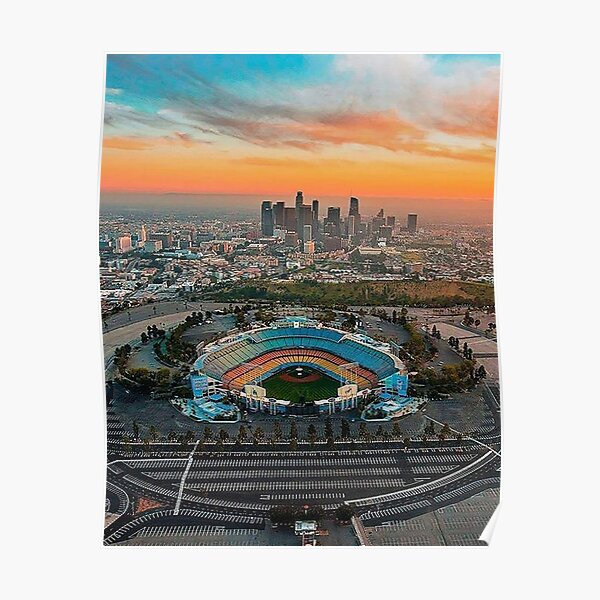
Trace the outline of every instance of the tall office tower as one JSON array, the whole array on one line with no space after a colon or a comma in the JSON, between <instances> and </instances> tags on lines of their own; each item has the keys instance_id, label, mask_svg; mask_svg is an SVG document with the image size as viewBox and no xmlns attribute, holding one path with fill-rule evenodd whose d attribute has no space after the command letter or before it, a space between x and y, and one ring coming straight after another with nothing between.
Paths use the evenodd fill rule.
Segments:
<instances>
[{"instance_id":1,"label":"tall office tower","mask_svg":"<svg viewBox=\"0 0 600 600\"><path fill-rule=\"evenodd\" d=\"M350 197L350 201L349 210L348 216L354 216L358 218L359 221L360 219L359 206L359 199L355 197Z\"/></svg>"},{"instance_id":2,"label":"tall office tower","mask_svg":"<svg viewBox=\"0 0 600 600\"><path fill-rule=\"evenodd\" d=\"M372 231L376 233L379 229L381 226L385 225L385 220L383 217L377 216L372 219L372 228L371 226Z\"/></svg>"},{"instance_id":3,"label":"tall office tower","mask_svg":"<svg viewBox=\"0 0 600 600\"><path fill-rule=\"evenodd\" d=\"M385 238L388 243L391 240L392 236L392 227L384 225L383 225L379 227L379 235L381 238Z\"/></svg>"},{"instance_id":4,"label":"tall office tower","mask_svg":"<svg viewBox=\"0 0 600 600\"><path fill-rule=\"evenodd\" d=\"M384 218L384 210L382 207L377 214L377 217L380 218Z\"/></svg>"},{"instance_id":5,"label":"tall office tower","mask_svg":"<svg viewBox=\"0 0 600 600\"><path fill-rule=\"evenodd\" d=\"M145 225L146 224L142 224L141 227L140 231L139 238L140 245L144 245L143 244L147 239L147 233Z\"/></svg>"},{"instance_id":6,"label":"tall office tower","mask_svg":"<svg viewBox=\"0 0 600 600\"><path fill-rule=\"evenodd\" d=\"M303 239L304 231L304 225L312 225L312 210L310 205L301 205L296 207L297 232L301 241L306 241Z\"/></svg>"},{"instance_id":7,"label":"tall office tower","mask_svg":"<svg viewBox=\"0 0 600 600\"><path fill-rule=\"evenodd\" d=\"M349 237L352 236L356 235L357 231L357 217L354 215L350 215L348 216L347 225L347 233Z\"/></svg>"},{"instance_id":8,"label":"tall office tower","mask_svg":"<svg viewBox=\"0 0 600 600\"><path fill-rule=\"evenodd\" d=\"M296 232L294 232L288 231L287 233L286 231L284 243L286 247L296 247L298 244L298 236Z\"/></svg>"},{"instance_id":9,"label":"tall office tower","mask_svg":"<svg viewBox=\"0 0 600 600\"><path fill-rule=\"evenodd\" d=\"M298 190L295 201L295 206L296 208L303 205L303 192Z\"/></svg>"},{"instance_id":10,"label":"tall office tower","mask_svg":"<svg viewBox=\"0 0 600 600\"><path fill-rule=\"evenodd\" d=\"M314 236L314 230L312 229L312 225L313 215L311 205L302 205L303 219L303 229L305 225L311 225L311 240Z\"/></svg>"},{"instance_id":11,"label":"tall office tower","mask_svg":"<svg viewBox=\"0 0 600 600\"><path fill-rule=\"evenodd\" d=\"M278 226L284 226L284 217L285 203L282 201L273 204L273 210L274 224Z\"/></svg>"},{"instance_id":12,"label":"tall office tower","mask_svg":"<svg viewBox=\"0 0 600 600\"><path fill-rule=\"evenodd\" d=\"M319 238L319 202L316 198L312 202L312 233L315 240Z\"/></svg>"},{"instance_id":13,"label":"tall office tower","mask_svg":"<svg viewBox=\"0 0 600 600\"><path fill-rule=\"evenodd\" d=\"M297 230L296 209L293 207L284 207L284 221L283 225L286 230L292 232L290 231L296 232Z\"/></svg>"},{"instance_id":14,"label":"tall office tower","mask_svg":"<svg viewBox=\"0 0 600 600\"><path fill-rule=\"evenodd\" d=\"M328 226L327 228L330 234L334 236L339 236L341 231L341 211L340 207L328 207L326 221Z\"/></svg>"},{"instance_id":15,"label":"tall office tower","mask_svg":"<svg viewBox=\"0 0 600 600\"><path fill-rule=\"evenodd\" d=\"M387 216L386 221L387 226L394 228L396 224L396 217L394 216Z\"/></svg>"},{"instance_id":16,"label":"tall office tower","mask_svg":"<svg viewBox=\"0 0 600 600\"><path fill-rule=\"evenodd\" d=\"M306 242L310 241L313 239L312 234L312 225L304 225L303 230L303 241Z\"/></svg>"},{"instance_id":17,"label":"tall office tower","mask_svg":"<svg viewBox=\"0 0 600 600\"><path fill-rule=\"evenodd\" d=\"M262 202L261 209L261 229L262 235L268 237L272 237L274 228L273 215L272 202L266 200Z\"/></svg>"},{"instance_id":18,"label":"tall office tower","mask_svg":"<svg viewBox=\"0 0 600 600\"><path fill-rule=\"evenodd\" d=\"M132 251L131 237L129 235L125 235L117 238L116 242L116 251L119 253L124 253Z\"/></svg>"},{"instance_id":19,"label":"tall office tower","mask_svg":"<svg viewBox=\"0 0 600 600\"><path fill-rule=\"evenodd\" d=\"M410 213L412 214L408 214L407 221L407 228L410 233L416 233L417 229L417 214Z\"/></svg>"}]
</instances>

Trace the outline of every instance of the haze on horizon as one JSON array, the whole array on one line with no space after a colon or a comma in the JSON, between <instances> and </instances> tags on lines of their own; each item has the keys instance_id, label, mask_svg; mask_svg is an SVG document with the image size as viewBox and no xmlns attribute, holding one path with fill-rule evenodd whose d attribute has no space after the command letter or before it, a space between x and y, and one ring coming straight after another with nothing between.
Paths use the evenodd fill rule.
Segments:
<instances>
[{"instance_id":1,"label":"haze on horizon","mask_svg":"<svg viewBox=\"0 0 600 600\"><path fill-rule=\"evenodd\" d=\"M260 205L262 200L285 201L288 206L293 206L295 191L293 195L269 195L182 194L101 193L101 212L127 212L184 213L192 215L214 214L220 211L226 216L238 215L243 218L260 218ZM474 225L493 224L493 202L486 200L481 201L458 199L390 198L360 197L360 206L362 215L375 215L382 207L387 215L395 215L401 222L408 213L418 213L420 223L462 223ZM348 212L349 197L327 196L319 196L321 217L326 217L327 206L340 206L344 215ZM311 201L314 197L305 193L305 199Z\"/></svg>"},{"instance_id":2,"label":"haze on horizon","mask_svg":"<svg viewBox=\"0 0 600 600\"><path fill-rule=\"evenodd\" d=\"M372 55L109 55L107 65L101 185L102 207L131 204L186 208L186 203L240 202L240 206L262 199L293 201L296 189L303 189L306 198L346 207L349 195L360 197L366 214L382 208L401 216L402 210L421 212L471 212L475 221L491 222L496 146L500 61L499 55Z\"/></svg>"}]
</instances>

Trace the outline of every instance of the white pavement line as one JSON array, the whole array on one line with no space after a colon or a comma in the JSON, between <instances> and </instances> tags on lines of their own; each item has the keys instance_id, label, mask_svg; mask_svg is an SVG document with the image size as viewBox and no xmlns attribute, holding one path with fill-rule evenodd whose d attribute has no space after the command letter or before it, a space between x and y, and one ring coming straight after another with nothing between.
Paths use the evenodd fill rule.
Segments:
<instances>
[{"instance_id":1,"label":"white pavement line","mask_svg":"<svg viewBox=\"0 0 600 600\"><path fill-rule=\"evenodd\" d=\"M111 487L116 489L122 492L124 495L126 499L126 505L124 510L119 514L117 518L121 517L122 515L126 513L130 505L130 501L129 496L126 491L109 481L107 481L107 488Z\"/></svg>"},{"instance_id":2,"label":"white pavement line","mask_svg":"<svg viewBox=\"0 0 600 600\"><path fill-rule=\"evenodd\" d=\"M197 440L188 458L188 461L180 483L179 490L175 506L174 514L178 516L184 488L186 478L189 472L192 465L194 454L198 445L200 440Z\"/></svg>"},{"instance_id":3,"label":"white pavement line","mask_svg":"<svg viewBox=\"0 0 600 600\"><path fill-rule=\"evenodd\" d=\"M486 444L470 436L466 435L459 431L448 426L450 430L461 435L466 439L473 441L478 444L484 447L496 455L496 456L501 457L501 454ZM427 415L422 415L427 419L438 424L443 426L448 425L438 421Z\"/></svg>"},{"instance_id":4,"label":"white pavement line","mask_svg":"<svg viewBox=\"0 0 600 600\"><path fill-rule=\"evenodd\" d=\"M396 500L400 498L404 498L421 493L425 491L431 491L444 485L448 482L455 481L465 474L469 474L478 469L481 463L488 462L491 453L489 452L480 458L457 471L455 471L436 480L412 487L403 489L393 492L369 497L347 500L346 504L359 506Z\"/></svg>"}]
</instances>

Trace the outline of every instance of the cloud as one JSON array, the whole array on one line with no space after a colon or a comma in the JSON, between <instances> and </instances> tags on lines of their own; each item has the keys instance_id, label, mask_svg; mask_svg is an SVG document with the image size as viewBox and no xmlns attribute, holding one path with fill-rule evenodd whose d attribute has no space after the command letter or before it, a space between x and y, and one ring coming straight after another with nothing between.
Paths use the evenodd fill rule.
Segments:
<instances>
[{"instance_id":1,"label":"cloud","mask_svg":"<svg viewBox=\"0 0 600 600\"><path fill-rule=\"evenodd\" d=\"M339 146L355 145L441 158L476 162L493 160L496 133L499 77L499 68L468 61L439 72L433 58L422 55L338 55L335 60L329 81L295 86L271 81L267 90L260 88L264 82L257 79L255 89L211 81L184 65L169 74L176 82L169 86L159 100L155 111L140 110L114 100L106 103L105 121L115 134L133 128L135 132L187 145L216 142L223 137L266 148L287 148L312 153ZM149 69L142 69L143 76L156 78L160 75Z\"/></svg>"},{"instance_id":2,"label":"cloud","mask_svg":"<svg viewBox=\"0 0 600 600\"><path fill-rule=\"evenodd\" d=\"M113 136L109 137L104 137L103 143L103 147L120 150L143 150L153 146L151 140L142 138L119 136Z\"/></svg>"},{"instance_id":3,"label":"cloud","mask_svg":"<svg viewBox=\"0 0 600 600\"><path fill-rule=\"evenodd\" d=\"M104 138L103 143L104 148L108 148L120 150L144 150L154 148L161 145L177 145L187 147L200 144L210 144L210 141L198 140L188 133L176 131L169 135L158 136L109 136Z\"/></svg>"}]
</instances>

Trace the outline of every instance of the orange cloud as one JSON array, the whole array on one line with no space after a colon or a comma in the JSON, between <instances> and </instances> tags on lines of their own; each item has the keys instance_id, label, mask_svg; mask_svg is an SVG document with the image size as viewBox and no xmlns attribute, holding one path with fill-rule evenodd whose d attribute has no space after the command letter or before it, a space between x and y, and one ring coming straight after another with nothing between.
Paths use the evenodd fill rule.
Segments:
<instances>
[{"instance_id":1,"label":"orange cloud","mask_svg":"<svg viewBox=\"0 0 600 600\"><path fill-rule=\"evenodd\" d=\"M104 151L102 161L102 191L145 191L151 193L180 192L185 193L288 194L291 185L315 190L320 195L348 195L350 191L367 196L376 196L438 198L493 198L494 164L492 160L455 160L456 156L448 157L434 148L427 150L436 156L423 156L423 150L418 154L404 154L396 160L373 159L363 162L356 156L348 154L346 158L327 158L314 154L304 160L289 156L232 156L214 151L207 147L197 146L192 150L183 147L157 148L143 152L126 153L110 149ZM485 156L493 151L488 148L471 151Z\"/></svg>"}]
</instances>

